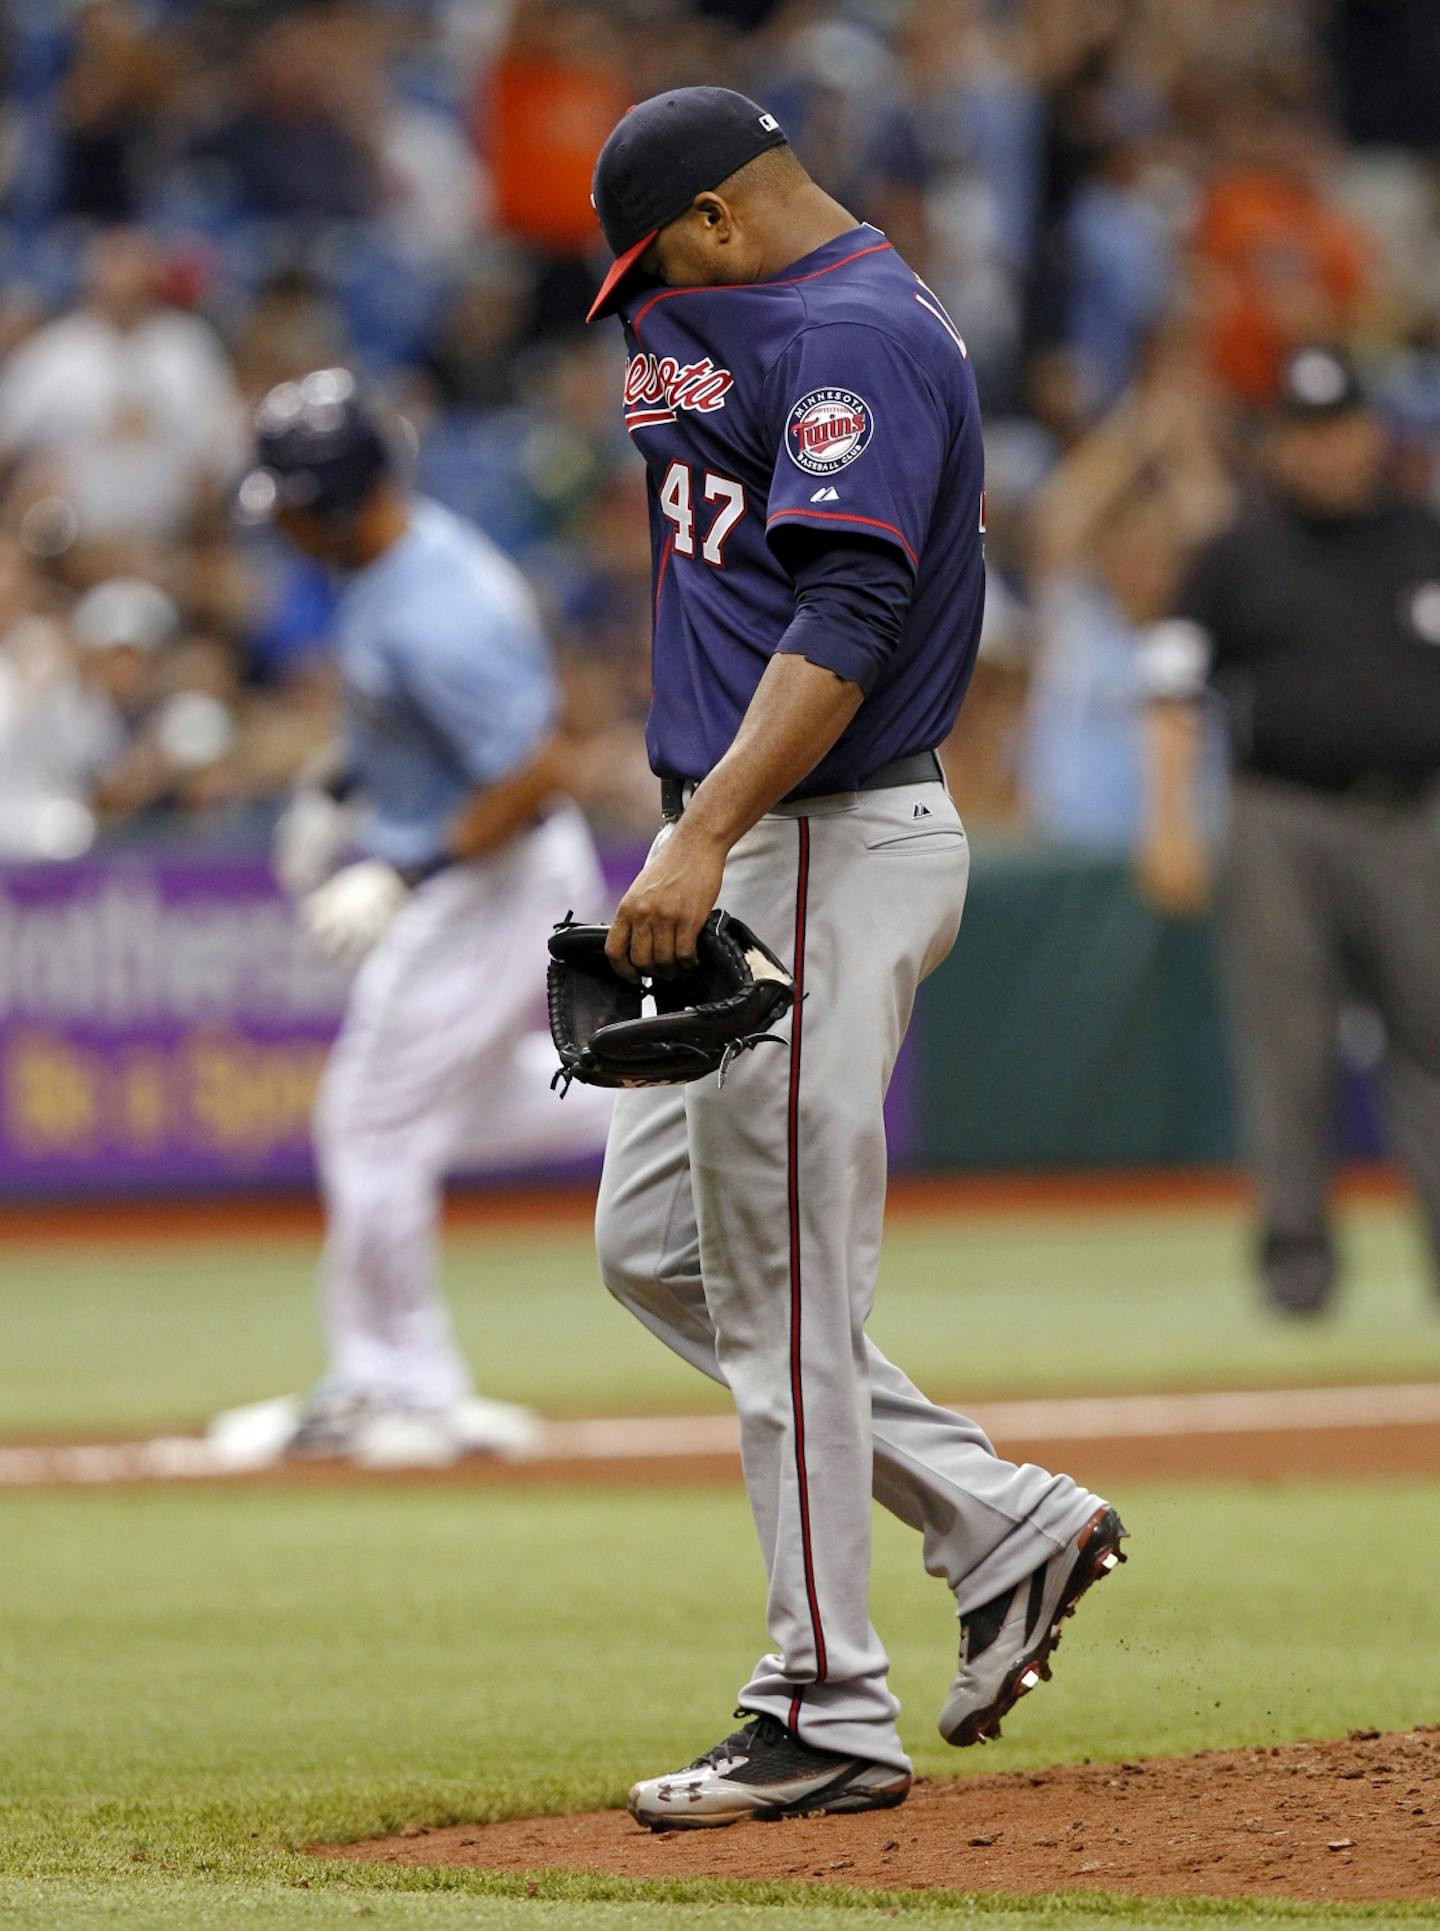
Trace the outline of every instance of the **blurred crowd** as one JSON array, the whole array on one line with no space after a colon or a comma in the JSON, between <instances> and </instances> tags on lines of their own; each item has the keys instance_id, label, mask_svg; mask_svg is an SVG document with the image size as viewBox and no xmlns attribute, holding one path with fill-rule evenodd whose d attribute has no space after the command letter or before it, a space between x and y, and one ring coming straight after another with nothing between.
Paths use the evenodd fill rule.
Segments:
<instances>
[{"instance_id":1,"label":"blurred crowd","mask_svg":"<svg viewBox=\"0 0 1440 1931\"><path fill-rule=\"evenodd\" d=\"M640 737L648 679L648 561L641 467L619 429L620 331L581 325L605 258L587 195L594 153L628 103L669 86L707 80L741 87L776 112L810 171L860 217L882 226L962 323L987 414L990 595L982 664L947 762L965 816L1106 848L1133 844L1140 814L1138 634L1165 610L1186 555L1231 512L1286 349L1316 339L1354 348L1393 429L1400 486L1434 496L1440 384L1440 12L1432 0L427 0L10 0L0 46L0 854L64 858L107 836L254 838L330 724L332 583L230 517L253 402L276 381L339 361L363 371L415 428L418 485L479 521L534 577L564 669L582 798L602 826L639 830L654 815Z\"/></svg>"}]
</instances>

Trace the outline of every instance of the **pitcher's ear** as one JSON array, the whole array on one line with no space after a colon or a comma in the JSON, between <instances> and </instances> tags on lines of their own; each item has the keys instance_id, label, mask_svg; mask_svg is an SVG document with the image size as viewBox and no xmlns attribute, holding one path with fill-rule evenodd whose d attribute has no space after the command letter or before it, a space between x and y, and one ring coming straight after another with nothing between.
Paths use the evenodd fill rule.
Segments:
<instances>
[{"instance_id":1,"label":"pitcher's ear","mask_svg":"<svg viewBox=\"0 0 1440 1931\"><path fill-rule=\"evenodd\" d=\"M728 233L733 220L728 204L720 197L712 192L705 192L695 198L691 205L692 211L698 215L707 229L719 232L722 238Z\"/></svg>"}]
</instances>

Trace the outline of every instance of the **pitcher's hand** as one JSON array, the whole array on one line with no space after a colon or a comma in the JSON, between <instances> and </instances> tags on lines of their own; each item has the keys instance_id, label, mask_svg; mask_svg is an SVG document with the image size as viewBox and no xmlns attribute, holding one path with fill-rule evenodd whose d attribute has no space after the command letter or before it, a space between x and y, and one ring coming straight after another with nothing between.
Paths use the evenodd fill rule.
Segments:
<instances>
[{"instance_id":1,"label":"pitcher's hand","mask_svg":"<svg viewBox=\"0 0 1440 1931\"><path fill-rule=\"evenodd\" d=\"M683 818L653 851L646 865L624 896L613 920L605 951L617 973L633 983L646 973L666 979L694 964L696 938L719 897L726 851L700 834L688 833Z\"/></svg>"}]
</instances>

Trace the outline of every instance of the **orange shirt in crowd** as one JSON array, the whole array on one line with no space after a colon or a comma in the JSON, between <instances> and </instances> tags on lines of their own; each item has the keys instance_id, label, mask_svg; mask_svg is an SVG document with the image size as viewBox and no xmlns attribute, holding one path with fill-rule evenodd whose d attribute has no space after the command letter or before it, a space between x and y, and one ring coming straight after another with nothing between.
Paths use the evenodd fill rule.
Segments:
<instances>
[{"instance_id":1,"label":"orange shirt in crowd","mask_svg":"<svg viewBox=\"0 0 1440 1931\"><path fill-rule=\"evenodd\" d=\"M522 53L512 50L497 62L488 96L482 142L493 179L499 225L519 239L564 254L583 254L595 245L599 231L589 198L594 162L607 136L630 103L617 76L603 68L566 64L541 51Z\"/></svg>"},{"instance_id":2,"label":"orange shirt in crowd","mask_svg":"<svg viewBox=\"0 0 1440 1931\"><path fill-rule=\"evenodd\" d=\"M1244 402L1258 406L1273 396L1281 359L1289 348L1308 340L1344 339L1355 326L1365 288L1370 247L1366 231L1304 184L1262 171L1241 171L1219 177L1211 186L1196 230L1194 248L1208 288L1211 361L1222 381Z\"/></svg>"}]
</instances>

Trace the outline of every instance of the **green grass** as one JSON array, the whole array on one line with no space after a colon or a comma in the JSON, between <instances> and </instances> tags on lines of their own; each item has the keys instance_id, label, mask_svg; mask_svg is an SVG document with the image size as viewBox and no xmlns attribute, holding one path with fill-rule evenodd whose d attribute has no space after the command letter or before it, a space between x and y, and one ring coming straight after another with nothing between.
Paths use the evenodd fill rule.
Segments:
<instances>
[{"instance_id":1,"label":"green grass","mask_svg":"<svg viewBox=\"0 0 1440 1931\"><path fill-rule=\"evenodd\" d=\"M103 1895L67 1884L21 1887L0 1882L0 1921L24 1931L109 1931L113 1927L183 1927L185 1931L234 1931L254 1925L265 1931L314 1931L353 1924L372 1931L574 1931L791 1931L874 1931L893 1920L919 1931L1174 1931L1179 1927L1284 1927L1284 1931L1351 1926L1366 1931L1406 1931L1437 1920L1425 1906L1300 1907L1253 1901L1240 1908L1190 1900L1104 1900L1083 1893L1023 1901L912 1893L852 1893L846 1900L818 1885L802 1902L740 1901L738 1886L702 1885L653 1886L548 1880L536 1885L497 1882L489 1891L424 1888L378 1894L371 1890L338 1901L334 1890L300 1891L293 1882L191 1884L146 1879L141 1886L123 1880ZM763 1897L769 1887L749 1887Z\"/></svg>"},{"instance_id":2,"label":"green grass","mask_svg":"<svg viewBox=\"0 0 1440 1931\"><path fill-rule=\"evenodd\" d=\"M1422 1907L1313 1907L1071 1898L1010 1901L701 1883L666 1887L561 1875L527 1881L313 1861L296 1846L396 1827L617 1802L634 1775L686 1759L718 1734L761 1640L762 1578L740 1492L587 1491L346 1488L0 1493L0 1925L302 1931L352 1923L419 1931L774 1927L843 1931L888 1920L990 1931L1185 1925L1409 1925L1438 1916ZM1119 1496L1136 1531L1135 1561L1093 1601L1066 1646L1057 1680L980 1764L946 1751L930 1727L953 1658L954 1620L907 1532L883 1517L877 1532L875 1615L891 1647L907 1739L926 1774L1228 1745L1432 1720L1440 1703L1440 1641L1431 1556L1440 1485L1147 1487ZM1273 1324L1255 1311L1238 1215L1208 1210L1099 1217L1041 1213L896 1224L873 1328L880 1342L939 1392L989 1394L1440 1375L1440 1317L1406 1216L1372 1205L1347 1216L1350 1289L1336 1319L1311 1329ZM303 1384L317 1368L309 1241L269 1238L252 1246L194 1241L9 1249L0 1281L0 1435L173 1426L234 1401ZM724 1401L612 1304L597 1284L587 1237L458 1234L447 1255L458 1324L482 1386L556 1413L696 1409Z\"/></svg>"},{"instance_id":3,"label":"green grass","mask_svg":"<svg viewBox=\"0 0 1440 1931\"><path fill-rule=\"evenodd\" d=\"M1311 1328L1273 1322L1256 1309L1239 1215L1217 1210L1098 1217L1043 1213L934 1222L900 1220L891 1233L872 1332L935 1393L960 1396L1440 1375L1440 1311L1406 1213L1370 1205L1347 1216L1350 1285L1336 1317ZM0 1433L162 1427L198 1420L221 1406L303 1385L319 1368L313 1308L314 1243L279 1239L255 1245L160 1242L8 1251L0 1284ZM598 1283L587 1234L459 1234L449 1243L448 1273L460 1333L486 1392L531 1401L553 1413L691 1410L722 1405L725 1397L674 1359L609 1300Z\"/></svg>"},{"instance_id":4,"label":"green grass","mask_svg":"<svg viewBox=\"0 0 1440 1931\"><path fill-rule=\"evenodd\" d=\"M112 1927L183 1927L185 1931L236 1931L253 1925L264 1931L314 1931L352 1924L367 1931L571 1931L724 1931L877 1931L890 1921L925 1931L1177 1931L1177 1927L1283 1927L1285 1931L1351 1926L1363 1931L1402 1931L1437 1920L1425 1906L1302 1907L1255 1901L1238 1908L1191 1900L1104 1900L1083 1893L1024 1901L912 1893L860 1893L844 1899L818 1885L802 1902L739 1902L739 1887L714 1885L655 1886L548 1880L536 1885L497 1882L491 1890L426 1888L377 1894L373 1889L339 1900L332 1889L301 1891L294 1882L196 1884L147 1878L139 1884L123 1879L104 1894L63 1883L19 1887L0 1880L0 1921L21 1931L112 1931Z\"/></svg>"},{"instance_id":5,"label":"green grass","mask_svg":"<svg viewBox=\"0 0 1440 1931\"><path fill-rule=\"evenodd\" d=\"M533 1898L522 1881L310 1861L295 1846L428 1823L618 1802L634 1775L682 1760L713 1739L761 1640L762 1578L740 1493L354 1490L11 1494L0 1503L0 1922L40 1926L525 1926L760 1926L783 1921L802 1931L873 1924L889 1909L911 1924L1007 1926L1416 1922L1423 1912L1040 1901L1032 1905L802 1893L783 1908L781 1887L637 1887L572 1877L546 1878ZM1430 1720L1440 1703L1440 1633L1430 1563L1440 1485L1352 1485L1333 1491L1317 1486L1139 1488L1120 1497L1135 1530L1135 1561L1085 1607L1051 1686L974 1769L1249 1743ZM940 1775L963 1766L930 1728L952 1657L953 1623L943 1589L922 1574L910 1534L885 1518L878 1526L875 1600L918 1769Z\"/></svg>"}]
</instances>

